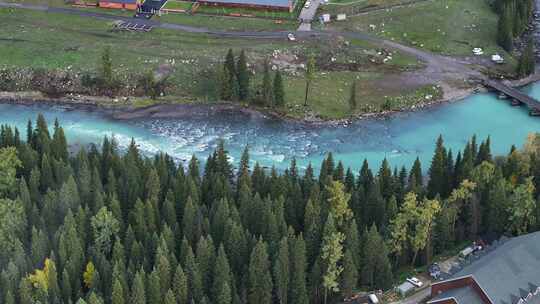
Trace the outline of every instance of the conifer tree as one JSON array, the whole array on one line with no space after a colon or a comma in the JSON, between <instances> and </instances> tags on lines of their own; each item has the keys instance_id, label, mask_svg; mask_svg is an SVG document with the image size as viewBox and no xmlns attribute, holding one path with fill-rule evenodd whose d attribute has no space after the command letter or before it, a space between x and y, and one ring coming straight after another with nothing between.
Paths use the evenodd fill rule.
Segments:
<instances>
[{"instance_id":1,"label":"conifer tree","mask_svg":"<svg viewBox=\"0 0 540 304\"><path fill-rule=\"evenodd\" d=\"M220 304L229 304L232 302L232 298L231 289L228 282L224 282L217 291L218 291L218 294L215 303Z\"/></svg>"},{"instance_id":2,"label":"conifer tree","mask_svg":"<svg viewBox=\"0 0 540 304\"><path fill-rule=\"evenodd\" d=\"M88 304L104 304L104 300L98 295L94 292L91 292L89 297L88 300Z\"/></svg>"},{"instance_id":3,"label":"conifer tree","mask_svg":"<svg viewBox=\"0 0 540 304\"><path fill-rule=\"evenodd\" d=\"M188 304L189 295L188 292L188 283L187 278L184 272L180 263L179 263L175 271L173 278L172 285L172 289L175 296L177 300L177 304Z\"/></svg>"},{"instance_id":4,"label":"conifer tree","mask_svg":"<svg viewBox=\"0 0 540 304\"><path fill-rule=\"evenodd\" d=\"M251 254L249 266L248 283L248 303L251 304L272 304L272 280L266 242L261 239L259 239Z\"/></svg>"},{"instance_id":5,"label":"conifer tree","mask_svg":"<svg viewBox=\"0 0 540 304\"><path fill-rule=\"evenodd\" d=\"M203 287L206 293L210 292L211 288L211 279L212 269L214 269L215 257L214 255L215 249L211 238L207 238L201 237L197 245L196 254L196 260L202 279Z\"/></svg>"},{"instance_id":6,"label":"conifer tree","mask_svg":"<svg viewBox=\"0 0 540 304\"><path fill-rule=\"evenodd\" d=\"M306 242L307 260L309 264L313 263L315 258L318 254L320 242L322 237L321 234L321 221L320 208L318 204L315 204L313 200L309 199L306 205L306 209L304 215L304 229L306 237Z\"/></svg>"},{"instance_id":7,"label":"conifer tree","mask_svg":"<svg viewBox=\"0 0 540 304\"><path fill-rule=\"evenodd\" d=\"M263 67L263 77L261 89L262 100L261 101L263 106L273 106L273 94L272 82L270 72L270 64L268 60L265 60Z\"/></svg>"},{"instance_id":8,"label":"conifer tree","mask_svg":"<svg viewBox=\"0 0 540 304\"><path fill-rule=\"evenodd\" d=\"M213 283L212 290L215 301L219 303L230 302L232 298L232 287L234 287L234 282L233 278L226 253L223 245L219 245L218 254L213 272Z\"/></svg>"},{"instance_id":9,"label":"conifer tree","mask_svg":"<svg viewBox=\"0 0 540 304\"><path fill-rule=\"evenodd\" d=\"M108 46L106 47L105 47L102 53L101 60L101 78L103 79L104 83L106 86L110 86L112 84L113 80L112 61L111 54L111 50L109 46Z\"/></svg>"},{"instance_id":10,"label":"conifer tree","mask_svg":"<svg viewBox=\"0 0 540 304\"><path fill-rule=\"evenodd\" d=\"M294 239L293 246L290 246L290 278L288 302L298 304L306 304L310 302L307 294L306 281L307 274L306 247L302 235L300 235Z\"/></svg>"},{"instance_id":11,"label":"conifer tree","mask_svg":"<svg viewBox=\"0 0 540 304\"><path fill-rule=\"evenodd\" d=\"M236 67L237 78L238 84L238 96L240 101L246 101L249 96L250 81L249 72L247 66L247 61L244 49L242 50L239 57Z\"/></svg>"},{"instance_id":12,"label":"conifer tree","mask_svg":"<svg viewBox=\"0 0 540 304\"><path fill-rule=\"evenodd\" d=\"M521 55L518 62L517 73L519 77L525 77L535 72L535 61L534 46L533 42L529 39L526 46Z\"/></svg>"},{"instance_id":13,"label":"conifer tree","mask_svg":"<svg viewBox=\"0 0 540 304\"><path fill-rule=\"evenodd\" d=\"M442 136L439 136L437 142L435 151L429 171L428 194L429 197L432 198L439 194L443 197L445 197L448 195L447 190L450 187L447 184L446 176L447 176L446 170L447 170L446 150L444 146Z\"/></svg>"},{"instance_id":14,"label":"conifer tree","mask_svg":"<svg viewBox=\"0 0 540 304\"><path fill-rule=\"evenodd\" d=\"M188 280L188 284L190 292L192 296L192 300L197 301L195 302L201 301L204 295L203 280L201 273L197 264L191 247L189 247L184 264L186 271Z\"/></svg>"},{"instance_id":15,"label":"conifer tree","mask_svg":"<svg viewBox=\"0 0 540 304\"><path fill-rule=\"evenodd\" d=\"M377 256L381 253L377 251L379 250L382 239L379 234L375 225L372 225L370 229L365 231L363 238L364 240L364 248L362 256L363 257L362 261L363 266L361 276L361 280L362 284L371 287L375 287L375 274L378 269L377 264Z\"/></svg>"},{"instance_id":16,"label":"conifer tree","mask_svg":"<svg viewBox=\"0 0 540 304\"><path fill-rule=\"evenodd\" d=\"M146 296L144 280L144 274L141 269L135 276L131 289L131 300L130 302L134 304L146 304Z\"/></svg>"},{"instance_id":17,"label":"conifer tree","mask_svg":"<svg viewBox=\"0 0 540 304\"><path fill-rule=\"evenodd\" d=\"M278 69L275 74L273 82L273 96L274 100L273 105L274 106L279 108L284 106L285 104L285 95L282 77L281 73Z\"/></svg>"},{"instance_id":18,"label":"conifer tree","mask_svg":"<svg viewBox=\"0 0 540 304\"><path fill-rule=\"evenodd\" d=\"M174 294L171 289L167 290L166 294L164 298L164 304L176 304L177 302Z\"/></svg>"},{"instance_id":19,"label":"conifer tree","mask_svg":"<svg viewBox=\"0 0 540 304\"><path fill-rule=\"evenodd\" d=\"M290 272L289 265L289 253L288 240L285 236L280 242L277 256L274 262L273 270L275 286L276 293L280 304L287 304L288 297L289 277Z\"/></svg>"},{"instance_id":20,"label":"conifer tree","mask_svg":"<svg viewBox=\"0 0 540 304\"><path fill-rule=\"evenodd\" d=\"M54 130L52 142L52 148L53 156L56 158L60 160L67 161L69 156L68 151L67 141L66 140L63 129L59 124L58 120L55 120L54 126Z\"/></svg>"},{"instance_id":21,"label":"conifer tree","mask_svg":"<svg viewBox=\"0 0 540 304\"><path fill-rule=\"evenodd\" d=\"M509 10L505 9L499 17L498 26L497 41L500 46L508 52L511 52L513 48L513 36L514 38L513 30L513 26L511 14Z\"/></svg>"},{"instance_id":22,"label":"conifer tree","mask_svg":"<svg viewBox=\"0 0 540 304\"><path fill-rule=\"evenodd\" d=\"M220 93L220 97L224 100L231 101L235 99L237 95L237 77L236 66L232 49L229 50L226 56L222 72L218 75L220 75L221 88Z\"/></svg>"},{"instance_id":23,"label":"conifer tree","mask_svg":"<svg viewBox=\"0 0 540 304\"><path fill-rule=\"evenodd\" d=\"M354 261L352 251L348 249L345 252L343 264L343 272L341 278L341 287L342 295L346 298L352 296L353 292L357 285L358 275L357 266Z\"/></svg>"}]
</instances>

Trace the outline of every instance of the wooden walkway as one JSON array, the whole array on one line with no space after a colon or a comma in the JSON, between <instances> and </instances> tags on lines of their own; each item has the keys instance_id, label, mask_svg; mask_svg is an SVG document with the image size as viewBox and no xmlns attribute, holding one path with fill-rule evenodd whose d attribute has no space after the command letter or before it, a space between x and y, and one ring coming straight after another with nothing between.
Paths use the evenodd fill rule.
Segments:
<instances>
[{"instance_id":1,"label":"wooden walkway","mask_svg":"<svg viewBox=\"0 0 540 304\"><path fill-rule=\"evenodd\" d=\"M525 94L519 90L515 88L506 85L499 81L486 79L484 81L484 85L507 96L512 99L512 103L518 105L525 104L529 109L531 115L536 116L540 116L540 101L537 100Z\"/></svg>"}]
</instances>

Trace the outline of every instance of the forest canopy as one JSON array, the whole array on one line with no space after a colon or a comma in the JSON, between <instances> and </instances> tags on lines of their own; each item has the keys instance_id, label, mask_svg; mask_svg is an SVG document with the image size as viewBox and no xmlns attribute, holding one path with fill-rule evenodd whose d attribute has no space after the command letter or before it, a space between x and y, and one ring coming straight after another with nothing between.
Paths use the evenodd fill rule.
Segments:
<instances>
[{"instance_id":1,"label":"forest canopy","mask_svg":"<svg viewBox=\"0 0 540 304\"><path fill-rule=\"evenodd\" d=\"M301 172L293 159L287 171L266 170L250 161L248 148L236 166L230 163L224 141L203 163L194 157L185 168L166 154L144 157L133 140L127 151L120 151L114 139L105 137L102 143L71 153L62 128L57 121L49 128L43 116L39 115L35 124L29 121L25 136L11 126L2 126L0 132L0 303L179 304L195 303L242 304L331 303L339 301L357 291L392 288L402 266L419 266L429 264L435 256L484 234L517 235L537 230L540 226L540 210L538 202L540 175L540 136L532 133L521 151L511 146L507 156L494 157L490 152L490 137L479 143L474 136L460 152L447 149L442 138L437 139L431 164L424 170L418 158L409 168L392 168L386 159L373 171L366 160L358 173L346 168L329 153L316 173L311 166Z\"/></svg>"}]
</instances>

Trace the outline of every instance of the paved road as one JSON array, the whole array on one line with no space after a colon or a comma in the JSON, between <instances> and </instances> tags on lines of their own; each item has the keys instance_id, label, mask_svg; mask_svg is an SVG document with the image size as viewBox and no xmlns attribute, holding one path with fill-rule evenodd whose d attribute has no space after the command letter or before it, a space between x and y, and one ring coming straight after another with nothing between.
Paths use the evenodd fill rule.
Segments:
<instances>
[{"instance_id":1,"label":"paved road","mask_svg":"<svg viewBox=\"0 0 540 304\"><path fill-rule=\"evenodd\" d=\"M431 288L426 288L412 295L411 296L396 302L390 303L393 304L417 304L421 303L428 298L430 294Z\"/></svg>"},{"instance_id":2,"label":"paved road","mask_svg":"<svg viewBox=\"0 0 540 304\"><path fill-rule=\"evenodd\" d=\"M303 7L301 11L299 16L299 20L301 23L298 29L298 31L311 31L311 23L315 16L317 12L317 10L321 3L321 0L307 0L310 1L310 6L307 8Z\"/></svg>"}]
</instances>

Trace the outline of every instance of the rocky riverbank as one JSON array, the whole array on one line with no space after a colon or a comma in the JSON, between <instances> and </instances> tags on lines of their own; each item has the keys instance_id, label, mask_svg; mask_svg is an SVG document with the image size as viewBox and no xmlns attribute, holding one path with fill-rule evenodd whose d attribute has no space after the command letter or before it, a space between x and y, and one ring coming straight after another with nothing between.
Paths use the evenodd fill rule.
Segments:
<instances>
[{"instance_id":1,"label":"rocky riverbank","mask_svg":"<svg viewBox=\"0 0 540 304\"><path fill-rule=\"evenodd\" d=\"M443 93L441 98L425 102L400 111L386 111L370 113L363 113L350 118L327 120L314 116L306 117L302 119L293 118L282 113L266 108L252 107L234 103L219 102L213 103L162 103L141 107L134 106L132 97L124 97L112 98L104 96L88 96L76 94L70 94L59 97L50 97L40 92L35 91L13 92L0 92L0 102L31 105L36 104L52 104L65 106L74 109L101 111L111 118L119 120L130 120L146 118L183 118L195 115L203 117L208 113L223 112L240 112L258 118L278 119L308 124L331 125L347 125L358 119L386 118L397 113L417 111L446 103L459 101L477 92L486 92L485 88L480 85L459 89L446 85L442 85L441 89ZM514 86L523 86L540 81L540 72L526 78L513 81L507 81L507 84Z\"/></svg>"}]
</instances>

